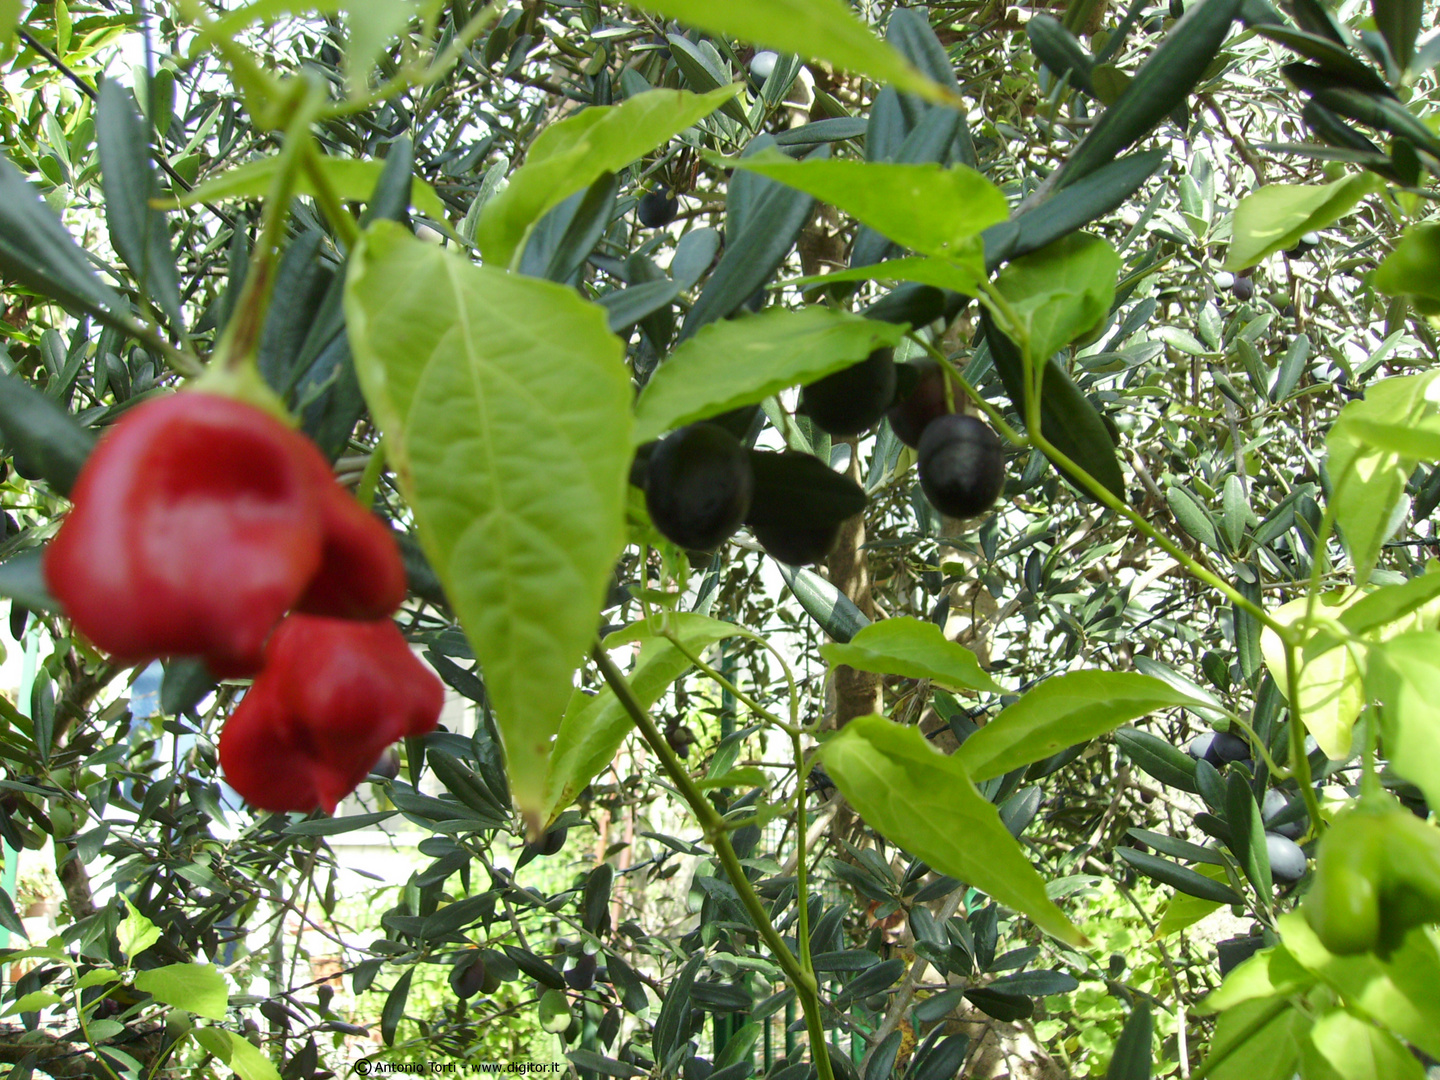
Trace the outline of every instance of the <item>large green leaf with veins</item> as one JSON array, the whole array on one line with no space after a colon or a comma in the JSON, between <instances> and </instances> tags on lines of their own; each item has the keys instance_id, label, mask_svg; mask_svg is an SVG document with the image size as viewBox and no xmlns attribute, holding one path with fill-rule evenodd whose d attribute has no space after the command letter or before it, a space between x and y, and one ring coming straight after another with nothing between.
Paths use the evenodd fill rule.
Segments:
<instances>
[{"instance_id":1,"label":"large green leaf with veins","mask_svg":"<svg viewBox=\"0 0 1440 1080\"><path fill-rule=\"evenodd\" d=\"M571 694L571 675L591 645L615 560L623 547L625 485L631 457L630 385L620 341L607 331L604 312L561 286L474 264L415 239L394 223L378 222L366 233L351 260L346 296L347 329L364 395L385 435L387 455L414 510L420 539L475 650L504 740L512 795L533 826L543 813L549 749Z\"/></svg>"},{"instance_id":2,"label":"large green leaf with veins","mask_svg":"<svg viewBox=\"0 0 1440 1080\"><path fill-rule=\"evenodd\" d=\"M877 715L855 718L820 748L819 757L831 779L868 824L892 842L925 861L934 870L971 884L1002 904L1029 916L1041 930L1072 945L1084 945L1087 939L1047 896L1045 883L1000 818L998 809L979 793L961 761L935 750L916 727L899 725Z\"/></svg>"}]
</instances>

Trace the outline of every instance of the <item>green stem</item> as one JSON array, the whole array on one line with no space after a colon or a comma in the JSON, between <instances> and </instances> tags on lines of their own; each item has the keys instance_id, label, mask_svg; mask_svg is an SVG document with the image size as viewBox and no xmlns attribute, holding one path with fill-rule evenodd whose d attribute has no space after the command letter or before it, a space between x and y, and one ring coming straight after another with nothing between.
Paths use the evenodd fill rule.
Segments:
<instances>
[{"instance_id":1,"label":"green stem","mask_svg":"<svg viewBox=\"0 0 1440 1080\"><path fill-rule=\"evenodd\" d=\"M723 675L699 657L697 653L686 645L679 635L672 627L666 626L663 631L663 635L669 641L704 674L734 696L749 709L767 722L784 730L793 737L799 734L799 727L789 724L762 706Z\"/></svg>"},{"instance_id":2,"label":"green stem","mask_svg":"<svg viewBox=\"0 0 1440 1080\"><path fill-rule=\"evenodd\" d=\"M821 1080L835 1080L824 1037L817 981L812 970L807 971L788 948L769 918L732 845L724 819L695 784L645 709L638 703L625 678L599 643L592 648L592 656L604 679L660 761L663 769L695 815L751 919L801 1000L811 1041L811 1052ZM801 894L797 901L803 905L806 898Z\"/></svg>"},{"instance_id":3,"label":"green stem","mask_svg":"<svg viewBox=\"0 0 1440 1080\"><path fill-rule=\"evenodd\" d=\"M228 371L239 371L253 363L274 287L275 273L298 172L310 143L309 125L319 113L325 92L318 82L307 80L295 82L283 106L291 110L281 151L276 160L276 171L266 198L261 230L254 255L232 318L215 350L216 355Z\"/></svg>"},{"instance_id":4,"label":"green stem","mask_svg":"<svg viewBox=\"0 0 1440 1080\"><path fill-rule=\"evenodd\" d=\"M1058 467L1086 489L1095 499L1130 522L1133 526L1152 539L1194 577L1219 591L1237 607L1249 613L1289 645L1299 639L1293 627L1279 622L1160 532L1126 503L1051 444L1042 432L1039 388L1034 386L1044 368L1034 363L1029 335L1005 299L992 284L986 283L987 301L1001 322L1000 329L1020 345L1026 385L1033 388L1024 401L1025 422L1031 442Z\"/></svg>"},{"instance_id":5,"label":"green stem","mask_svg":"<svg viewBox=\"0 0 1440 1080\"><path fill-rule=\"evenodd\" d=\"M1012 445L1022 447L1030 445L1030 440L1010 426L999 411L984 398L980 393L933 344L911 332L907 336L926 351L941 367L952 384L958 385L964 392L986 416L994 428Z\"/></svg>"},{"instance_id":6,"label":"green stem","mask_svg":"<svg viewBox=\"0 0 1440 1080\"><path fill-rule=\"evenodd\" d=\"M1301 715L1299 673L1300 675L1299 648L1295 644L1285 643L1286 685L1290 712L1289 725L1289 741L1292 772L1296 779L1310 819L1312 834L1318 835L1322 822L1318 800L1314 792L1310 767L1304 744L1304 727Z\"/></svg>"}]
</instances>

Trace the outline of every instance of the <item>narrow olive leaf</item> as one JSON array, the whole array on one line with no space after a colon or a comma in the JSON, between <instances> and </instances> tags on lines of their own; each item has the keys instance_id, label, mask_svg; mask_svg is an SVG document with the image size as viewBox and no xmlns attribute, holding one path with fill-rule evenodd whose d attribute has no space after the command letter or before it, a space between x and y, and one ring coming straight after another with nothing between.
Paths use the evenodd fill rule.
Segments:
<instances>
[{"instance_id":1,"label":"narrow olive leaf","mask_svg":"<svg viewBox=\"0 0 1440 1080\"><path fill-rule=\"evenodd\" d=\"M1185 752L1153 734L1132 728L1122 728L1116 732L1115 739L1122 751L1140 769L1161 783L1192 793L1198 793L1196 778L1196 761Z\"/></svg>"},{"instance_id":2,"label":"narrow olive leaf","mask_svg":"<svg viewBox=\"0 0 1440 1080\"><path fill-rule=\"evenodd\" d=\"M951 688L981 690L998 693L1004 691L980 666L974 653L955 642L949 641L934 623L909 617L896 617L872 623L855 634L848 643L832 643L821 646L821 655L832 665L843 664L861 670L918 679L928 679Z\"/></svg>"},{"instance_id":3,"label":"narrow olive leaf","mask_svg":"<svg viewBox=\"0 0 1440 1080\"><path fill-rule=\"evenodd\" d=\"M1151 131L1156 125L1182 103L1216 57L1241 6L1241 0L1201 0L1186 11L1143 65L1118 99L1102 115L1062 168L1061 187L1072 184L1112 161L1121 152Z\"/></svg>"},{"instance_id":4,"label":"narrow olive leaf","mask_svg":"<svg viewBox=\"0 0 1440 1080\"><path fill-rule=\"evenodd\" d=\"M129 328L129 307L123 298L95 274L93 266L62 223L7 158L0 160L0 271L41 295L51 297L73 312L91 314L123 329Z\"/></svg>"},{"instance_id":5,"label":"narrow olive leaf","mask_svg":"<svg viewBox=\"0 0 1440 1080\"><path fill-rule=\"evenodd\" d=\"M1381 186L1381 181L1370 173L1348 176L1326 185L1267 185L1242 198L1234 213L1233 236L1225 264L1226 270L1239 271L1255 265L1274 252L1294 246L1305 233L1324 228L1345 215L1363 198Z\"/></svg>"},{"instance_id":6,"label":"narrow olive leaf","mask_svg":"<svg viewBox=\"0 0 1440 1080\"><path fill-rule=\"evenodd\" d=\"M707 42L703 48L678 34L667 34L666 39L674 61L692 91L703 94L728 86L733 80L729 73L716 65L718 56ZM748 127L748 119L745 109L732 95L720 107L720 111L737 122ZM712 55L706 55L707 48Z\"/></svg>"},{"instance_id":7,"label":"narrow olive leaf","mask_svg":"<svg viewBox=\"0 0 1440 1080\"><path fill-rule=\"evenodd\" d=\"M1386 425L1415 425L1436 414L1434 383L1436 371L1388 379L1368 385L1365 398L1347 403L1326 437L1327 467L1332 486L1332 505L1358 581L1367 581L1385 542L1399 525L1395 511L1417 459L1374 447L1348 427L1353 421L1370 421Z\"/></svg>"},{"instance_id":8,"label":"narrow olive leaf","mask_svg":"<svg viewBox=\"0 0 1440 1080\"><path fill-rule=\"evenodd\" d=\"M170 209L234 199L255 199L263 197L268 191L279 162L277 155L245 163L207 180L165 204ZM336 194L345 201L365 202L371 199L385 171L386 159L352 159L321 156L317 163ZM413 180L412 195L414 209L439 224L448 220L445 207L432 185L416 176ZM296 195L315 195L313 182L303 170L296 178Z\"/></svg>"},{"instance_id":9,"label":"narrow olive leaf","mask_svg":"<svg viewBox=\"0 0 1440 1080\"><path fill-rule=\"evenodd\" d=\"M848 213L895 242L916 252L969 263L984 257L977 237L988 227L1006 219L1009 210L1003 194L979 172L964 166L870 162L850 160L794 161L773 150L738 159L720 159L725 164L752 171L805 192Z\"/></svg>"},{"instance_id":10,"label":"narrow olive leaf","mask_svg":"<svg viewBox=\"0 0 1440 1080\"><path fill-rule=\"evenodd\" d=\"M1151 1080L1153 1073L1152 1050L1153 1024L1149 1002L1137 994L1133 1000L1132 1010L1115 1045L1115 1050L1106 1074L1106 1080Z\"/></svg>"},{"instance_id":11,"label":"narrow olive leaf","mask_svg":"<svg viewBox=\"0 0 1440 1080\"><path fill-rule=\"evenodd\" d=\"M108 229L114 248L130 267L142 292L153 299L175 328L184 325L176 265L164 213L149 205L159 190L150 160L150 139L143 123L132 107L130 91L108 78L101 84L96 115L96 130Z\"/></svg>"},{"instance_id":12,"label":"narrow olive leaf","mask_svg":"<svg viewBox=\"0 0 1440 1080\"><path fill-rule=\"evenodd\" d=\"M225 979L213 965L202 963L178 963L137 972L134 979L135 988L154 997L159 1001L216 1021L224 1021L228 1005L228 988Z\"/></svg>"},{"instance_id":13,"label":"narrow olive leaf","mask_svg":"<svg viewBox=\"0 0 1440 1080\"><path fill-rule=\"evenodd\" d=\"M687 316L678 337L683 342L704 326L733 314L767 282L789 254L813 210L814 200L804 193L744 172L733 175L727 199L727 235L733 236ZM821 160L829 157L829 145L818 146L806 160ZM750 144L752 148L774 142L769 136L760 136Z\"/></svg>"},{"instance_id":14,"label":"narrow olive leaf","mask_svg":"<svg viewBox=\"0 0 1440 1080\"><path fill-rule=\"evenodd\" d=\"M843 643L851 641L856 634L870 624L869 620L852 601L827 580L808 568L791 566L777 562L776 568L803 608L817 623L824 632L836 641Z\"/></svg>"},{"instance_id":15,"label":"narrow olive leaf","mask_svg":"<svg viewBox=\"0 0 1440 1080\"><path fill-rule=\"evenodd\" d=\"M963 880L1006 906L1029 916L1041 930L1074 946L1083 946L1087 939L1047 896L1044 882L1002 822L996 807L979 794L961 762L934 749L916 727L904 727L872 714L851 720L841 731L821 746L818 756L831 779L869 825L898 846L924 860L934 871Z\"/></svg>"},{"instance_id":16,"label":"narrow olive leaf","mask_svg":"<svg viewBox=\"0 0 1440 1080\"><path fill-rule=\"evenodd\" d=\"M775 144L782 146L807 146L860 138L865 136L868 127L866 119L855 117L838 117L813 122L775 134Z\"/></svg>"},{"instance_id":17,"label":"narrow olive leaf","mask_svg":"<svg viewBox=\"0 0 1440 1080\"><path fill-rule=\"evenodd\" d=\"M656 312L668 308L684 290L681 283L668 279L647 282L614 291L598 298L597 302L603 307L607 315L607 325L612 333L619 333L639 323Z\"/></svg>"},{"instance_id":18,"label":"narrow olive leaf","mask_svg":"<svg viewBox=\"0 0 1440 1080\"><path fill-rule=\"evenodd\" d=\"M841 0L728 0L720 5L709 0L642 0L640 6L711 33L741 39L753 44L823 62L935 101L954 102L954 95L919 72L859 21Z\"/></svg>"},{"instance_id":19,"label":"narrow olive leaf","mask_svg":"<svg viewBox=\"0 0 1440 1080\"><path fill-rule=\"evenodd\" d=\"M964 742L955 754L978 783L1047 757L1067 747L1115 730L1122 724L1163 708L1195 707L1196 700L1157 679L1132 672L1076 671L1045 680L1022 696Z\"/></svg>"},{"instance_id":20,"label":"narrow olive leaf","mask_svg":"<svg viewBox=\"0 0 1440 1080\"><path fill-rule=\"evenodd\" d=\"M1230 845L1237 862L1261 897L1271 897L1273 887L1262 815L1251 790L1249 781L1243 773L1230 769L1226 774L1225 798L1225 820L1231 831Z\"/></svg>"},{"instance_id":21,"label":"narrow olive leaf","mask_svg":"<svg viewBox=\"0 0 1440 1080\"><path fill-rule=\"evenodd\" d=\"M1061 21L1049 15L1036 14L1026 26L1026 33L1033 53L1057 80L1067 77L1070 85L1095 97L1090 81L1090 73L1095 61Z\"/></svg>"},{"instance_id":22,"label":"narrow olive leaf","mask_svg":"<svg viewBox=\"0 0 1440 1080\"><path fill-rule=\"evenodd\" d=\"M904 328L821 306L810 306L796 310L775 308L747 318L712 323L680 345L655 372L635 403L634 441L637 446L679 426L759 402L786 387L809 382L859 362L878 348L897 345L903 338Z\"/></svg>"},{"instance_id":23,"label":"narrow olive leaf","mask_svg":"<svg viewBox=\"0 0 1440 1080\"><path fill-rule=\"evenodd\" d=\"M1167 504L1176 521L1187 534L1213 550L1219 550L1220 547L1215 525L1208 512L1183 486L1177 483L1167 490Z\"/></svg>"},{"instance_id":24,"label":"narrow olive leaf","mask_svg":"<svg viewBox=\"0 0 1440 1080\"><path fill-rule=\"evenodd\" d=\"M510 264L530 228L549 210L577 191L585 190L606 172L618 172L638 158L663 144L718 108L739 90L738 83L701 96L674 90L653 90L632 97L619 105L590 107L546 128L532 144L525 163L510 176L508 186L485 205L476 228L476 238L486 263L499 268Z\"/></svg>"},{"instance_id":25,"label":"narrow olive leaf","mask_svg":"<svg viewBox=\"0 0 1440 1080\"><path fill-rule=\"evenodd\" d=\"M580 693L574 694L561 722L547 769L545 823L551 823L613 759L634 722L609 688L604 686L594 697ZM641 706L649 709L666 691L693 663L669 638L649 635L642 621L608 636L604 644L607 649L638 641L642 646L634 667L627 676L631 691ZM734 624L691 613L675 613L671 627L689 651L698 654L714 642L751 632Z\"/></svg>"},{"instance_id":26,"label":"narrow olive leaf","mask_svg":"<svg viewBox=\"0 0 1440 1080\"><path fill-rule=\"evenodd\" d=\"M1377 93L1388 94L1393 93L1385 82L1371 69L1340 44L1326 37L1301 30L1287 24L1256 25L1255 30L1260 35L1290 48L1335 76L1346 78L1355 88L1372 90Z\"/></svg>"},{"instance_id":27,"label":"narrow olive leaf","mask_svg":"<svg viewBox=\"0 0 1440 1080\"><path fill-rule=\"evenodd\" d=\"M1229 904L1243 903L1242 898L1226 885L1164 858L1124 847L1117 847L1115 851L1123 860L1148 877L1173 887L1193 897Z\"/></svg>"},{"instance_id":28,"label":"narrow olive leaf","mask_svg":"<svg viewBox=\"0 0 1440 1080\"><path fill-rule=\"evenodd\" d=\"M58 493L67 496L96 441L96 437L53 399L19 378L11 375L0 375L0 439L13 458L17 472L30 480L43 479Z\"/></svg>"},{"instance_id":29,"label":"narrow olive leaf","mask_svg":"<svg viewBox=\"0 0 1440 1080\"><path fill-rule=\"evenodd\" d=\"M1419 35L1425 6L1423 0L1371 0L1371 8L1377 27L1384 38L1397 68L1402 74L1408 71Z\"/></svg>"},{"instance_id":30,"label":"narrow olive leaf","mask_svg":"<svg viewBox=\"0 0 1440 1080\"><path fill-rule=\"evenodd\" d=\"M625 488L632 452L627 416L631 393L622 344L607 331L603 311L560 286L473 265L453 254L415 239L392 222L372 224L351 258L346 296L347 331L367 401L386 436L386 449L416 516L420 540L479 658L505 745L511 795L534 828L545 812L547 759L571 690L571 677L593 639L597 616L624 540Z\"/></svg>"},{"instance_id":31,"label":"narrow olive leaf","mask_svg":"<svg viewBox=\"0 0 1440 1080\"><path fill-rule=\"evenodd\" d=\"M703 952L697 951L683 966L666 993L655 1021L652 1038L657 1064L663 1066L679 1044L683 1025L690 1015L691 1006L690 997L695 978L704 957Z\"/></svg>"},{"instance_id":32,"label":"narrow olive leaf","mask_svg":"<svg viewBox=\"0 0 1440 1080\"><path fill-rule=\"evenodd\" d=\"M406 970L396 982L387 996L382 1009L381 1022L382 1039L387 1046L393 1045L399 1022L403 1018L415 967Z\"/></svg>"},{"instance_id":33,"label":"narrow olive leaf","mask_svg":"<svg viewBox=\"0 0 1440 1080\"><path fill-rule=\"evenodd\" d=\"M990 227L983 234L986 270L993 271L1003 262L1038 250L1072 233L1121 205L1161 166L1168 156L1166 149L1158 148L1126 156L1109 163L1052 195L1037 206L1009 220Z\"/></svg>"}]
</instances>

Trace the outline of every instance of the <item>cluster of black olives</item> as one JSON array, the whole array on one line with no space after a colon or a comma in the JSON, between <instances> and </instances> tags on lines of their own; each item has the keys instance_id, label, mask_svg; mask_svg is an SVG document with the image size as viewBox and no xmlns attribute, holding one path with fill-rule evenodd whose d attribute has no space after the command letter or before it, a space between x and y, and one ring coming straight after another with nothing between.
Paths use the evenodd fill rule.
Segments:
<instances>
[{"instance_id":1,"label":"cluster of black olives","mask_svg":"<svg viewBox=\"0 0 1440 1080\"><path fill-rule=\"evenodd\" d=\"M742 525L748 526L761 546L777 560L797 567L821 561L835 549L843 521L863 511L867 499L862 488L805 453L748 450L721 424L702 422L689 425L642 450L631 480L644 489L651 521L666 538L688 550L713 551ZM861 434L887 416L900 440L917 449L921 489L939 511L953 517L972 517L986 510L998 497L1004 485L1004 452L994 432L980 420L948 411L943 372L937 364L897 368L891 349L881 348L862 361L801 388L800 411L825 433L839 437Z\"/></svg>"},{"instance_id":2,"label":"cluster of black olives","mask_svg":"<svg viewBox=\"0 0 1440 1080\"><path fill-rule=\"evenodd\" d=\"M1261 809L1261 815L1265 830L1267 853L1273 879L1280 884L1289 884L1300 880L1306 872L1306 855L1295 841L1305 833L1305 822L1290 799L1276 788L1266 790ZM1253 770L1253 760L1250 746L1245 740L1229 732L1211 731L1197 736L1186 748L1189 755L1219 768L1237 762Z\"/></svg>"},{"instance_id":3,"label":"cluster of black olives","mask_svg":"<svg viewBox=\"0 0 1440 1080\"><path fill-rule=\"evenodd\" d=\"M808 454L787 451L782 453L745 449L730 432L718 424L703 422L683 427L652 446L642 469L636 469L635 479L644 487L650 520L665 537L686 550L713 551L742 525L748 525L763 548L778 561L797 566L820 562L835 549L843 521L864 510L867 499L862 488Z\"/></svg>"}]
</instances>

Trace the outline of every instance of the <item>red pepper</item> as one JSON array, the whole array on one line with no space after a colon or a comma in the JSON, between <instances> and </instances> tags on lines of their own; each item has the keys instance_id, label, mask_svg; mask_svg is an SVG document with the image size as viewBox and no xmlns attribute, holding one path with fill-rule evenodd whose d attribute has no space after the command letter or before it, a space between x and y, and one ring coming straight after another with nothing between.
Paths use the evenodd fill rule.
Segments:
<instances>
[{"instance_id":1,"label":"red pepper","mask_svg":"<svg viewBox=\"0 0 1440 1080\"><path fill-rule=\"evenodd\" d=\"M202 656L218 677L249 675L258 670L264 641L285 612L293 608L321 614L373 620L391 613L404 598L406 575L390 531L334 482L328 464L313 443L266 412L237 400L201 392L187 392L146 403L130 411L105 434L84 466L71 495L73 507L44 557L47 583L79 630L123 664L180 654Z\"/></svg>"},{"instance_id":2,"label":"red pepper","mask_svg":"<svg viewBox=\"0 0 1440 1080\"><path fill-rule=\"evenodd\" d=\"M218 749L226 781L254 807L275 812L324 810L329 812L364 780L389 745L406 736L420 735L435 729L443 703L443 685L416 657L390 619L371 622L293 615L284 620L266 644L264 668L224 726Z\"/></svg>"}]
</instances>

